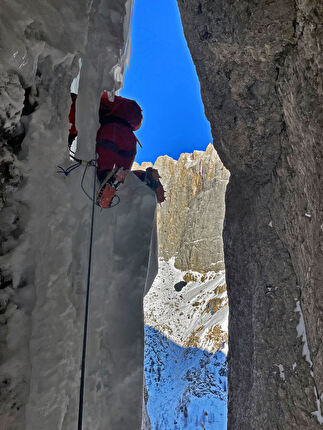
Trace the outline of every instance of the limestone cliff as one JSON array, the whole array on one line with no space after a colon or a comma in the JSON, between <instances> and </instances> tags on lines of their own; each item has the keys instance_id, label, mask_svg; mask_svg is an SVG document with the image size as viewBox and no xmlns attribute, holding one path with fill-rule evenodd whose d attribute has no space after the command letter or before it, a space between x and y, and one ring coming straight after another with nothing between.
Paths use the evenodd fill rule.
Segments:
<instances>
[{"instance_id":1,"label":"limestone cliff","mask_svg":"<svg viewBox=\"0 0 323 430\"><path fill-rule=\"evenodd\" d=\"M323 5L320 0L281 0L252 2L244 0L223 1L199 0L178 0L185 33L200 81L203 100L218 153L231 174L226 196L226 213L224 225L224 250L230 310L229 327L229 392L228 429L317 429L323 421L322 412L323 378L323 327L322 314L323 292L323 272L322 147L322 39Z\"/></svg>"},{"instance_id":2,"label":"limestone cliff","mask_svg":"<svg viewBox=\"0 0 323 430\"><path fill-rule=\"evenodd\" d=\"M162 156L157 159L154 166L159 170L166 193L166 201L159 208L158 217L159 255L166 260L175 257L175 267L182 270L193 270L203 272L220 270L224 268L223 255L222 235L224 212L224 196L229 174L210 143L205 151L194 151L194 153L182 153L178 161L166 156ZM141 166L135 163L134 168L145 168L153 164L145 163ZM215 219L210 222L211 216Z\"/></svg>"}]
</instances>

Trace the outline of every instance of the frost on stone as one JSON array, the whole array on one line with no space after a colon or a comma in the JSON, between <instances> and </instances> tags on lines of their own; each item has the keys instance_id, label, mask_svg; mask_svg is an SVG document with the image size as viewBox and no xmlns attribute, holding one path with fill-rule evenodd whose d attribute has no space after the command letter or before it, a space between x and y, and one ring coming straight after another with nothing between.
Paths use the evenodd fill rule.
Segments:
<instances>
[{"instance_id":1,"label":"frost on stone","mask_svg":"<svg viewBox=\"0 0 323 430\"><path fill-rule=\"evenodd\" d=\"M303 313L299 301L296 301L296 305L295 312L298 312L300 316L299 322L296 328L297 329L298 337L301 337L303 342L303 349L302 353L306 360L312 368L312 361L310 355L307 338L305 325Z\"/></svg>"},{"instance_id":2,"label":"frost on stone","mask_svg":"<svg viewBox=\"0 0 323 430\"><path fill-rule=\"evenodd\" d=\"M279 365L275 365L278 367L279 371L280 378L284 381L286 380L284 370L284 366L281 364L277 364Z\"/></svg>"},{"instance_id":3,"label":"frost on stone","mask_svg":"<svg viewBox=\"0 0 323 430\"><path fill-rule=\"evenodd\" d=\"M299 322L296 328L297 328L298 337L301 337L303 342L303 349L302 353L306 360L309 364L311 368L310 373L313 379L314 385L314 392L317 406L317 410L311 413L315 416L321 425L323 422L323 418L321 409L320 398L318 394L314 379L313 364L311 359L308 345L305 325L303 313L301 307L300 303L297 299L296 304L295 312L299 312L300 316ZM296 363L293 364L293 370L296 366Z\"/></svg>"},{"instance_id":4,"label":"frost on stone","mask_svg":"<svg viewBox=\"0 0 323 430\"><path fill-rule=\"evenodd\" d=\"M76 124L79 133L78 138L77 157L85 159L95 158L95 140L96 132L99 126L98 119L98 111L100 98L104 90L116 92L122 88L125 70L130 58L130 27L133 4L133 0L120 0L116 2L107 2L103 0L94 0L91 5L89 28L87 44L82 62L80 77Z\"/></svg>"},{"instance_id":5,"label":"frost on stone","mask_svg":"<svg viewBox=\"0 0 323 430\"><path fill-rule=\"evenodd\" d=\"M312 415L316 416L317 419L320 424L323 424L323 419L321 407L320 399L318 395L318 393L316 387L314 387L314 393L316 398L317 410L313 412L312 411Z\"/></svg>"},{"instance_id":6,"label":"frost on stone","mask_svg":"<svg viewBox=\"0 0 323 430\"><path fill-rule=\"evenodd\" d=\"M122 84L124 69L129 57L128 32L133 1L127 0L80 2L76 0L54 0L50 2L39 0L2 0L0 19L0 107L1 127L11 134L23 124L25 133L19 158L6 147L1 154L1 162L5 163L10 179L6 184L6 205L1 213L6 239L1 260L5 286L0 295L1 324L6 330L1 332L0 381L6 381L5 395L1 396L1 427L13 430L69 429L76 428L86 272L88 257L91 204L80 190L82 168L71 178L56 176L56 165L70 165L67 150L69 95L71 82L79 70L79 58L83 59L83 81L81 75L79 112L86 120L78 130L84 137L85 149L94 150L98 103L101 91L105 89L117 90ZM112 212L99 212L95 222L96 248L95 262L103 261L104 270L127 268L127 272L101 273L96 278L95 300L101 305L100 312L91 313L88 369L91 373L86 382L86 419L91 429L122 428L122 423L110 424L114 420L128 419L129 428L135 428L140 420L142 395L142 363L143 335L141 305L136 307L140 314L135 322L125 318L142 298L143 290L154 276L154 271L147 270L155 261L148 248L155 245L150 236L155 201L150 190L135 178L129 177L128 183L134 208L125 210L125 217L118 217ZM112 250L122 253L123 248L133 252L122 239L115 241L118 228L124 221L130 227L129 218L136 210L140 212L133 231L140 236L134 246L147 234L145 244L126 260L124 255L113 260ZM38 108L23 115L27 92ZM86 177L85 186L91 190L95 169ZM100 299L100 293L109 295L106 301ZM113 361L123 372L111 368ZM130 356L124 356L123 350L128 350ZM126 279L127 274L132 273L131 279ZM140 222L143 230L137 229Z\"/></svg>"}]
</instances>

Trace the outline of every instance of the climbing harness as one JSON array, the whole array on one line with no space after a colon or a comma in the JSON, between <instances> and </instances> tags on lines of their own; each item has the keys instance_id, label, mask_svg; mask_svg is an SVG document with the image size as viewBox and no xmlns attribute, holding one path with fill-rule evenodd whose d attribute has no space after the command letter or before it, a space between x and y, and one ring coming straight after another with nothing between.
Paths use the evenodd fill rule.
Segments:
<instances>
[{"instance_id":1,"label":"climbing harness","mask_svg":"<svg viewBox=\"0 0 323 430\"><path fill-rule=\"evenodd\" d=\"M95 196L93 198L85 188L84 183L88 167L93 167L97 168L96 160L92 159L93 160L77 160L79 161L66 168L66 169L59 165L57 167L57 174L62 174L66 176L67 176L82 165L83 164L85 164L85 168L82 176L80 185L83 192L89 199L97 205L97 200L95 197L97 193L95 192L93 196ZM115 206L120 202L120 199L117 195L118 201L110 207L114 207ZM94 181L94 185L95 187L95 183Z\"/></svg>"}]
</instances>

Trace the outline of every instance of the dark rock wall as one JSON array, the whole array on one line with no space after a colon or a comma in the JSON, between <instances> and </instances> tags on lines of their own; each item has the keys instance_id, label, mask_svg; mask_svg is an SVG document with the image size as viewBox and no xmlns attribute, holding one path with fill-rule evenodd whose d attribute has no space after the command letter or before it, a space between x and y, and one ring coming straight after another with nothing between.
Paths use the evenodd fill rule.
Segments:
<instances>
[{"instance_id":1,"label":"dark rock wall","mask_svg":"<svg viewBox=\"0 0 323 430\"><path fill-rule=\"evenodd\" d=\"M224 234L224 248L230 309L229 337L230 341L229 364L229 400L228 429L319 429L320 408L318 399L323 392L323 322L322 318L323 296L323 277L322 140L322 83L323 4L320 0L304 1L278 0L245 1L241 0L178 0L185 34L200 81L206 115L211 123L215 147L232 176L227 189ZM306 355L305 335L301 336L300 320L303 313L309 350Z\"/></svg>"}]
</instances>

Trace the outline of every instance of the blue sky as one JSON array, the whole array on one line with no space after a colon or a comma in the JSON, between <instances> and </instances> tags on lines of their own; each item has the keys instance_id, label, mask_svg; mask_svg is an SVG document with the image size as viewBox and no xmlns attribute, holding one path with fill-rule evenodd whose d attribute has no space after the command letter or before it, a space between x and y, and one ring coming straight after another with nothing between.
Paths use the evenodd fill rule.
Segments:
<instances>
[{"instance_id":1,"label":"blue sky","mask_svg":"<svg viewBox=\"0 0 323 430\"><path fill-rule=\"evenodd\" d=\"M182 152L191 152L195 149L204 149L212 139L209 124L204 115L204 110L200 94L200 88L195 69L184 36L176 0L136 0L132 24L132 44L130 66L126 73L124 85L121 95L136 100L143 109L144 120L141 129L135 133L144 147L138 147L136 162L150 161L154 162L158 156L167 154L176 160Z\"/></svg>"}]
</instances>

